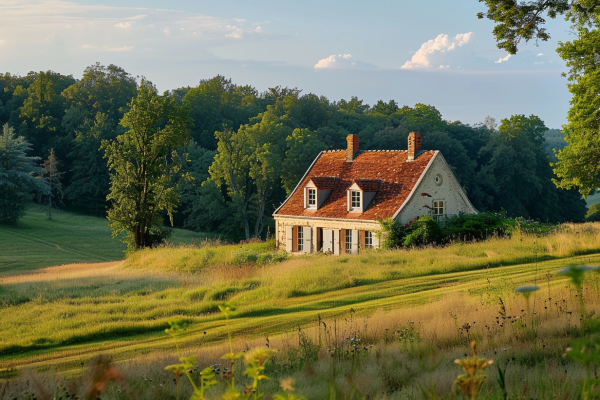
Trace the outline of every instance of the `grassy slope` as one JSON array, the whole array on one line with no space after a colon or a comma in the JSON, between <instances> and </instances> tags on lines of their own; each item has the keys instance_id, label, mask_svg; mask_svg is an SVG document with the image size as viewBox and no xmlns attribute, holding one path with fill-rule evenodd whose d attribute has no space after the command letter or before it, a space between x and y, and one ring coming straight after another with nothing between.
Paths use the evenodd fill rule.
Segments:
<instances>
[{"instance_id":1,"label":"grassy slope","mask_svg":"<svg viewBox=\"0 0 600 400\"><path fill-rule=\"evenodd\" d=\"M194 324L182 340L184 346L197 347L200 342L218 344L227 336L224 317L217 312L217 305L225 299L239 307L230 325L236 336L253 337L275 336L314 323L318 318L331 319L347 316L351 309L364 318L378 312L409 311L426 303L442 311L449 324L446 297L460 295L460 304L469 304L487 297L501 296L518 311L524 305L515 303L513 288L519 285L548 280L548 290L565 286L565 278L553 273L568 264L599 264L600 257L600 223L572 227L563 232L541 238L516 235L511 239L494 239L487 242L463 245L459 244L440 249L370 253L351 257L305 256L265 266L231 264L235 254L265 251L264 244L199 249L181 248L165 248L139 253L125 263L52 268L39 274L1 278L0 317L4 328L0 333L1 368L37 364L41 369L51 365L61 369L73 368L81 360L102 351L108 351L118 359L133 358L157 349L172 349L172 343L163 331L171 317L184 317ZM180 271L164 271L169 264L181 265ZM201 261L210 259L212 253L216 264L206 265ZM384 319L391 330L398 322ZM495 321L479 321L478 327ZM461 307L453 311L461 315ZM191 266L197 266L193 275ZM461 318L473 318L465 314Z\"/></svg>"},{"instance_id":2,"label":"grassy slope","mask_svg":"<svg viewBox=\"0 0 600 400\"><path fill-rule=\"evenodd\" d=\"M81 215L55 210L51 221L46 219L45 209L36 206L31 206L26 214L19 222L17 227L0 226L0 275L71 263L103 262L123 259L125 247L123 243L116 239L111 239L111 232L106 219ZM206 235L183 230L175 229L171 241L177 243L204 239Z\"/></svg>"}]
</instances>

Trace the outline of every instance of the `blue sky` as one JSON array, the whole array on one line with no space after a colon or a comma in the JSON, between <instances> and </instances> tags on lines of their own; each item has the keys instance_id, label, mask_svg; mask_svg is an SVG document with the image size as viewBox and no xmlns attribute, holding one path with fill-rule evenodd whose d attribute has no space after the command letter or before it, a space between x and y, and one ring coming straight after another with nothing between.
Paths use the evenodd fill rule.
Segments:
<instances>
[{"instance_id":1,"label":"blue sky","mask_svg":"<svg viewBox=\"0 0 600 400\"><path fill-rule=\"evenodd\" d=\"M200 80L222 74L239 84L250 84L261 90L278 85L298 88L336 100L357 96L371 105L378 100L395 99L400 105L431 104L440 110L445 119L473 124L484 120L487 115L500 119L515 114L538 114L552 129L564 125L570 97L561 73L566 67L555 51L557 41L570 40L569 27L563 20L549 21L547 25L552 37L551 41L523 46L521 52L512 58L496 48L490 21L477 19L476 13L485 9L477 0L373 0L369 2L349 0L296 1L270 0L171 0L73 0L69 1L29 0L0 0L0 71L23 74L50 69L79 78L85 67L96 62L119 65L134 75L143 76L155 83L160 90L197 85Z\"/></svg>"}]
</instances>

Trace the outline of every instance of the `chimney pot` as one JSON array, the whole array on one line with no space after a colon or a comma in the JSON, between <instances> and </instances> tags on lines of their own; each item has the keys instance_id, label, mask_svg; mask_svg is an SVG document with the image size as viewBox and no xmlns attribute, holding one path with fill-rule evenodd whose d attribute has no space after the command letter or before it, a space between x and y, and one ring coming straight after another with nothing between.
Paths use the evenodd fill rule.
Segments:
<instances>
[{"instance_id":1,"label":"chimney pot","mask_svg":"<svg viewBox=\"0 0 600 400\"><path fill-rule=\"evenodd\" d=\"M346 161L351 163L354 159L355 154L358 152L359 148L359 139L358 135L351 134L347 136L347 156Z\"/></svg>"},{"instance_id":2,"label":"chimney pot","mask_svg":"<svg viewBox=\"0 0 600 400\"><path fill-rule=\"evenodd\" d=\"M408 154L407 161L412 161L416 158L418 154L421 149L421 134L416 132L411 132L408 137Z\"/></svg>"}]
</instances>

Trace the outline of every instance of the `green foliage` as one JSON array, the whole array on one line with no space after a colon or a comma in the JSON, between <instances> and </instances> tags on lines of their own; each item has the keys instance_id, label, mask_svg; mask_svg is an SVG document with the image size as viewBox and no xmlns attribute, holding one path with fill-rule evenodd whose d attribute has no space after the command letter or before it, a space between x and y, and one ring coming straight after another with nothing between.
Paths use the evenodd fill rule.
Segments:
<instances>
[{"instance_id":1,"label":"green foliage","mask_svg":"<svg viewBox=\"0 0 600 400\"><path fill-rule=\"evenodd\" d=\"M433 217L428 215L417 218L415 221L409 223L405 228L406 233L402 244L406 247L416 247L431 244L441 244L444 238L443 232L438 223Z\"/></svg>"},{"instance_id":2,"label":"green foliage","mask_svg":"<svg viewBox=\"0 0 600 400\"><path fill-rule=\"evenodd\" d=\"M38 174L42 171L35 164L39 158L25 155L31 150L30 144L21 136L17 136L12 128L5 124L0 138L0 224L15 224L19 218L23 216L27 205L31 197L31 193L37 190L46 192L46 185L41 181L35 179L34 174Z\"/></svg>"},{"instance_id":3,"label":"green foliage","mask_svg":"<svg viewBox=\"0 0 600 400\"><path fill-rule=\"evenodd\" d=\"M504 236L511 232L512 224L502 213L487 212L473 215L463 214L449 218L444 229L444 234L448 240L462 240L466 241L486 239L491 236Z\"/></svg>"},{"instance_id":4,"label":"green foliage","mask_svg":"<svg viewBox=\"0 0 600 400\"><path fill-rule=\"evenodd\" d=\"M128 130L111 142L102 141L111 174L111 188L107 199L112 201L112 207L107 214L114 237L125 231L125 240L130 250L154 246L162 241L166 232L163 228L162 212L166 212L171 219L179 202L179 195L175 189L176 180L180 175L181 162L176 149L189 143L189 134L188 127L191 122L186 109L176 104L175 99L167 95L159 96L151 84L143 81L138 91L138 95L130 104L130 109L119 123Z\"/></svg>"},{"instance_id":5,"label":"green foliage","mask_svg":"<svg viewBox=\"0 0 600 400\"><path fill-rule=\"evenodd\" d=\"M591 222L600 221L600 203L595 203L590 206L588 211L586 215L586 221Z\"/></svg>"}]
</instances>

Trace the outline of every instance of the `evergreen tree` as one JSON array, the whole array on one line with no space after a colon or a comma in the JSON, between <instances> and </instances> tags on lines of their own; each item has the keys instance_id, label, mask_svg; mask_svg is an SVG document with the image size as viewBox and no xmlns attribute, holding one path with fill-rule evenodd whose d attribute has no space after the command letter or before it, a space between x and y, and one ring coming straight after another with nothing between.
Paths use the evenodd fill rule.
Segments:
<instances>
[{"instance_id":1,"label":"evergreen tree","mask_svg":"<svg viewBox=\"0 0 600 400\"><path fill-rule=\"evenodd\" d=\"M40 181L35 179L34 175L42 171L34 165L39 158L25 155L31 150L31 145L21 136L16 136L13 129L7 124L5 124L0 139L0 224L14 224L24 213L32 192L36 190L45 190L45 185Z\"/></svg>"}]
</instances>

